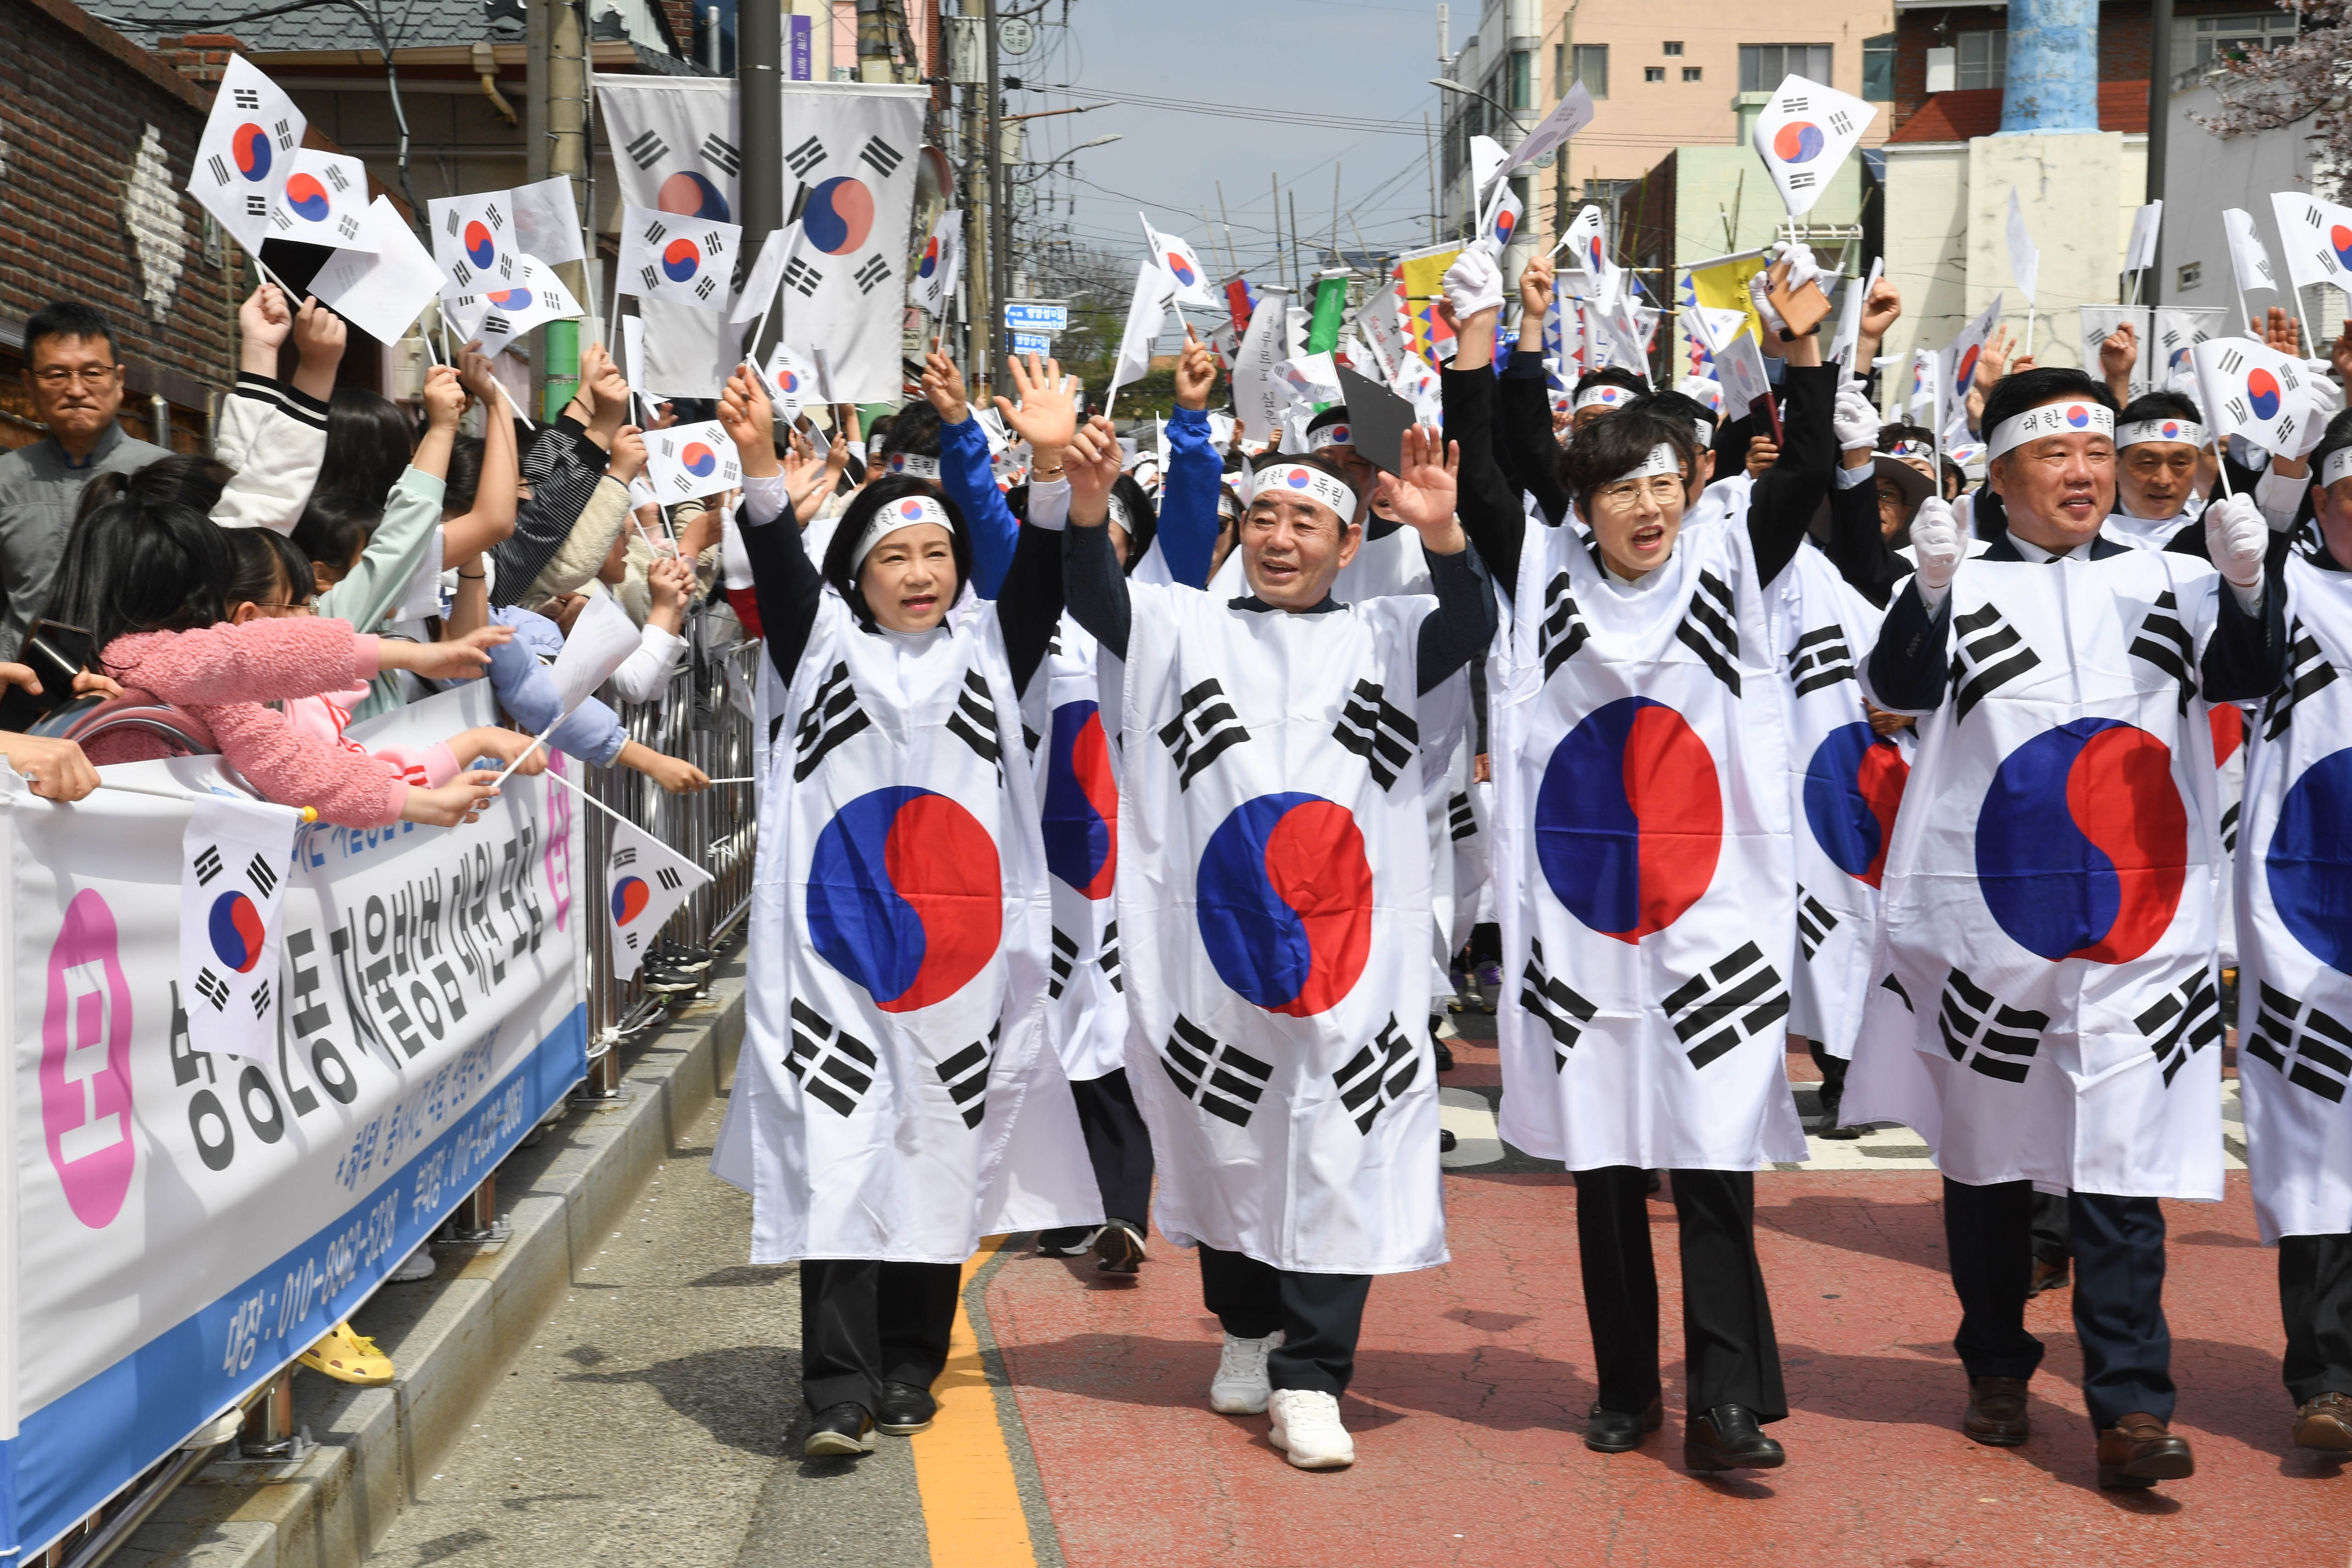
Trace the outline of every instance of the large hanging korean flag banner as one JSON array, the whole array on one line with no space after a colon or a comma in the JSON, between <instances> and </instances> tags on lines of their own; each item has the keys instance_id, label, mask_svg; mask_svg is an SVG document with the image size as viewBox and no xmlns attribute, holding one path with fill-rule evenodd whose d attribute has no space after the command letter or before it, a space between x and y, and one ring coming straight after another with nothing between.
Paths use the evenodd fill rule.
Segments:
<instances>
[{"instance_id":1,"label":"large hanging korean flag banner","mask_svg":"<svg viewBox=\"0 0 2352 1568\"><path fill-rule=\"evenodd\" d=\"M1778 186L1791 218L1810 213L1877 113L1871 103L1793 74L1785 78L1758 117L1753 130L1753 146Z\"/></svg>"},{"instance_id":2,"label":"large hanging korean flag banner","mask_svg":"<svg viewBox=\"0 0 2352 1568\"><path fill-rule=\"evenodd\" d=\"M304 137L308 120L287 95L242 56L231 54L192 165L188 191L248 253L257 254L272 231L271 217L294 169L294 155Z\"/></svg>"}]
</instances>

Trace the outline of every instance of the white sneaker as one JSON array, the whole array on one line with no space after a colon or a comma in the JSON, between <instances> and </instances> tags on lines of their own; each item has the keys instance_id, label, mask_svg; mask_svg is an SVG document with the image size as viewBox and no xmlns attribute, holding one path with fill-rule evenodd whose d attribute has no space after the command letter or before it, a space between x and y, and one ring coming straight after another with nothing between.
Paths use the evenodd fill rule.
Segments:
<instances>
[{"instance_id":1,"label":"white sneaker","mask_svg":"<svg viewBox=\"0 0 2352 1568\"><path fill-rule=\"evenodd\" d=\"M388 1278L393 1282L411 1282L430 1278L436 1271L436 1265L429 1245L420 1245Z\"/></svg>"},{"instance_id":2,"label":"white sneaker","mask_svg":"<svg viewBox=\"0 0 2352 1568\"><path fill-rule=\"evenodd\" d=\"M1266 1411L1270 1392L1266 1363L1269 1351L1284 1343L1282 1331L1261 1339L1246 1339L1226 1334L1223 1339L1219 1365L1210 1390L1210 1408L1218 1414L1252 1415Z\"/></svg>"},{"instance_id":3,"label":"white sneaker","mask_svg":"<svg viewBox=\"0 0 2352 1568\"><path fill-rule=\"evenodd\" d=\"M1269 1406L1272 1418L1270 1440L1276 1448L1284 1451L1291 1466L1307 1469L1328 1469L1350 1467L1356 1458L1352 1440L1342 1424L1337 1397L1320 1391L1285 1389L1272 1392Z\"/></svg>"}]
</instances>

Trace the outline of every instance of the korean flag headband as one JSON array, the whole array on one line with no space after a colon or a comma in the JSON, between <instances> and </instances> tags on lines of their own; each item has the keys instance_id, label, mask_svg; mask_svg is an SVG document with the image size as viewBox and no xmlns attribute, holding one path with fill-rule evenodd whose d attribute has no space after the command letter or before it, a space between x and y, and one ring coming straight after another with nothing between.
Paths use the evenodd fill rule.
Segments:
<instances>
[{"instance_id":1,"label":"korean flag headband","mask_svg":"<svg viewBox=\"0 0 2352 1568\"><path fill-rule=\"evenodd\" d=\"M903 476L935 481L939 479L941 471L939 458L919 454L903 453L889 455L885 465L888 473L895 476Z\"/></svg>"},{"instance_id":2,"label":"korean flag headband","mask_svg":"<svg viewBox=\"0 0 2352 1568\"><path fill-rule=\"evenodd\" d=\"M885 537L900 529L928 523L936 525L954 535L954 523L938 501L929 496L908 496L888 503L869 521L851 557L850 570L853 576L861 569L866 559Z\"/></svg>"},{"instance_id":3,"label":"korean flag headband","mask_svg":"<svg viewBox=\"0 0 2352 1568\"><path fill-rule=\"evenodd\" d=\"M2339 448L2331 453L2320 470L2319 488L2326 489L2352 476L2352 446Z\"/></svg>"},{"instance_id":4,"label":"korean flag headband","mask_svg":"<svg viewBox=\"0 0 2352 1568\"><path fill-rule=\"evenodd\" d=\"M1356 519L1358 498L1349 486L1319 469L1303 465L1272 466L1255 475L1251 499L1279 494L1298 494L1328 507L1338 517L1343 528Z\"/></svg>"},{"instance_id":5,"label":"korean flag headband","mask_svg":"<svg viewBox=\"0 0 2352 1568\"><path fill-rule=\"evenodd\" d=\"M1988 459L1998 457L2028 442L2053 435L2086 433L2113 436L2115 428L2113 413L2104 405L2087 401L2073 401L2035 407L2010 418L1995 428L1990 443Z\"/></svg>"},{"instance_id":6,"label":"korean flag headband","mask_svg":"<svg viewBox=\"0 0 2352 1568\"><path fill-rule=\"evenodd\" d=\"M1636 479L1663 475L1682 476L1683 466L1680 459L1671 444L1660 443L1654 446L1649 455L1640 465L1619 476L1619 480Z\"/></svg>"},{"instance_id":7,"label":"korean flag headband","mask_svg":"<svg viewBox=\"0 0 2352 1568\"><path fill-rule=\"evenodd\" d=\"M2116 433L2115 443L2118 449L2136 444L2160 443L2185 443L2200 448L2211 443L2211 434L2201 423L2175 418L2137 421L2122 425Z\"/></svg>"},{"instance_id":8,"label":"korean flag headband","mask_svg":"<svg viewBox=\"0 0 2352 1568\"><path fill-rule=\"evenodd\" d=\"M1636 394L1625 388L1611 383L1601 383L1588 389L1575 397L1572 412L1580 412L1589 407L1601 407L1613 410L1631 401Z\"/></svg>"},{"instance_id":9,"label":"korean flag headband","mask_svg":"<svg viewBox=\"0 0 2352 1568\"><path fill-rule=\"evenodd\" d=\"M1351 434L1348 423L1339 423L1307 432L1307 441L1309 452L1319 452L1329 445L1351 443Z\"/></svg>"}]
</instances>

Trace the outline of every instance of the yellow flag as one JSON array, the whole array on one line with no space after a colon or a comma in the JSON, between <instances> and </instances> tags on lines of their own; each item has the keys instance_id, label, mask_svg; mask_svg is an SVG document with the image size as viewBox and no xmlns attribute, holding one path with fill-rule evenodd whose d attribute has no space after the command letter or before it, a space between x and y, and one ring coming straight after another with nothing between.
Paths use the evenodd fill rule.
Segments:
<instances>
[{"instance_id":1,"label":"yellow flag","mask_svg":"<svg viewBox=\"0 0 2352 1568\"><path fill-rule=\"evenodd\" d=\"M1433 369L1439 366L1434 345L1452 339L1452 330L1436 316L1435 300L1443 295L1442 280L1446 271L1465 247L1458 244L1409 253L1401 259L1399 273L1404 286L1404 314L1411 349Z\"/></svg>"},{"instance_id":2,"label":"yellow flag","mask_svg":"<svg viewBox=\"0 0 2352 1568\"><path fill-rule=\"evenodd\" d=\"M1733 257L1688 273L1688 281L1698 304L1717 309L1738 309L1745 319L1745 329L1760 342L1763 324L1755 311L1748 292L1748 281L1769 262L1769 252Z\"/></svg>"}]
</instances>

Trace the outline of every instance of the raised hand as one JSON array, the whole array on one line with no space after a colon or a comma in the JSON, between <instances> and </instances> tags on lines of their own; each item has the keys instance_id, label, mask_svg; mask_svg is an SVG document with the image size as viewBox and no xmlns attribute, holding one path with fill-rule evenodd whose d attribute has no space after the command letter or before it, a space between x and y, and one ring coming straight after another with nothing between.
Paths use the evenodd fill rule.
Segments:
<instances>
[{"instance_id":1,"label":"raised hand","mask_svg":"<svg viewBox=\"0 0 2352 1568\"><path fill-rule=\"evenodd\" d=\"M1552 261L1547 256L1538 256L1528 262L1523 269L1518 287L1524 321L1540 321L1550 308L1555 293L1555 272Z\"/></svg>"},{"instance_id":2,"label":"raised hand","mask_svg":"<svg viewBox=\"0 0 2352 1568\"><path fill-rule=\"evenodd\" d=\"M1108 497L1123 471L1123 455L1114 427L1107 417L1095 416L1075 433L1065 452L1066 475L1071 486L1070 521L1076 526L1094 526L1102 522L1108 515Z\"/></svg>"},{"instance_id":3,"label":"raised hand","mask_svg":"<svg viewBox=\"0 0 2352 1568\"><path fill-rule=\"evenodd\" d=\"M625 486L644 470L647 456L643 434L635 424L624 424L614 435L606 473Z\"/></svg>"},{"instance_id":4,"label":"raised hand","mask_svg":"<svg viewBox=\"0 0 2352 1568\"><path fill-rule=\"evenodd\" d=\"M1192 326L1187 322L1185 345L1174 371L1175 400L1179 405L1195 411L1204 410L1216 383L1217 369L1214 357L1206 345L1199 340Z\"/></svg>"},{"instance_id":5,"label":"raised hand","mask_svg":"<svg viewBox=\"0 0 2352 1568\"><path fill-rule=\"evenodd\" d=\"M1916 565L1916 573L1922 590L1939 593L1949 588L1966 551L1956 516L1948 503L1933 495L1920 502L1911 525L1909 537Z\"/></svg>"},{"instance_id":6,"label":"raised hand","mask_svg":"<svg viewBox=\"0 0 2352 1568\"><path fill-rule=\"evenodd\" d=\"M941 351L941 340L935 338L930 350L927 353L921 381L923 393L945 423L959 424L965 423L970 417L967 389L960 371L951 358Z\"/></svg>"},{"instance_id":7,"label":"raised hand","mask_svg":"<svg viewBox=\"0 0 2352 1568\"><path fill-rule=\"evenodd\" d=\"M2299 323L2282 307L2274 306L2268 308L2266 319L2249 323L2250 328L2268 347L2291 358L2301 359L2301 335Z\"/></svg>"},{"instance_id":8,"label":"raised hand","mask_svg":"<svg viewBox=\"0 0 2352 1568\"><path fill-rule=\"evenodd\" d=\"M1862 337L1882 340L1903 313L1899 292L1891 280L1882 277L1869 289L1864 301L1859 328Z\"/></svg>"},{"instance_id":9,"label":"raised hand","mask_svg":"<svg viewBox=\"0 0 2352 1568\"><path fill-rule=\"evenodd\" d=\"M746 362L730 374L719 401L718 418L737 449L743 475L747 477L772 477L780 472L773 447L773 410L763 386Z\"/></svg>"},{"instance_id":10,"label":"raised hand","mask_svg":"<svg viewBox=\"0 0 2352 1568\"><path fill-rule=\"evenodd\" d=\"M1008 427L1042 455L1068 447L1076 431L1076 412L1057 360L1048 359L1041 369L1036 355L1031 354L1024 368L1021 356L1008 356L1007 364L1020 404L1000 396L993 401Z\"/></svg>"},{"instance_id":11,"label":"raised hand","mask_svg":"<svg viewBox=\"0 0 2352 1568\"><path fill-rule=\"evenodd\" d=\"M312 297L306 299L293 322L291 335L299 355L299 365L292 380L298 390L322 402L331 395L336 372L346 348L347 329L344 320Z\"/></svg>"},{"instance_id":12,"label":"raised hand","mask_svg":"<svg viewBox=\"0 0 2352 1568\"><path fill-rule=\"evenodd\" d=\"M1430 426L1413 426L1402 436L1400 473L1380 476L1378 495L1400 520L1421 533L1424 547L1434 553L1451 555L1467 547L1455 516L1459 454L1458 444L1447 444L1441 431Z\"/></svg>"},{"instance_id":13,"label":"raised hand","mask_svg":"<svg viewBox=\"0 0 2352 1568\"><path fill-rule=\"evenodd\" d=\"M454 429L466 406L467 397L456 371L445 365L435 365L428 368L421 396L427 414L428 427Z\"/></svg>"},{"instance_id":14,"label":"raised hand","mask_svg":"<svg viewBox=\"0 0 2352 1568\"><path fill-rule=\"evenodd\" d=\"M283 294L271 283L264 282L240 305L237 315L240 341L239 368L243 372L273 379L277 378L278 350L290 331L293 319Z\"/></svg>"},{"instance_id":15,"label":"raised hand","mask_svg":"<svg viewBox=\"0 0 2352 1568\"><path fill-rule=\"evenodd\" d=\"M480 352L480 340L467 342L459 351L456 370L460 383L469 394L482 402L486 407L494 410L499 406L501 395L489 358Z\"/></svg>"}]
</instances>

